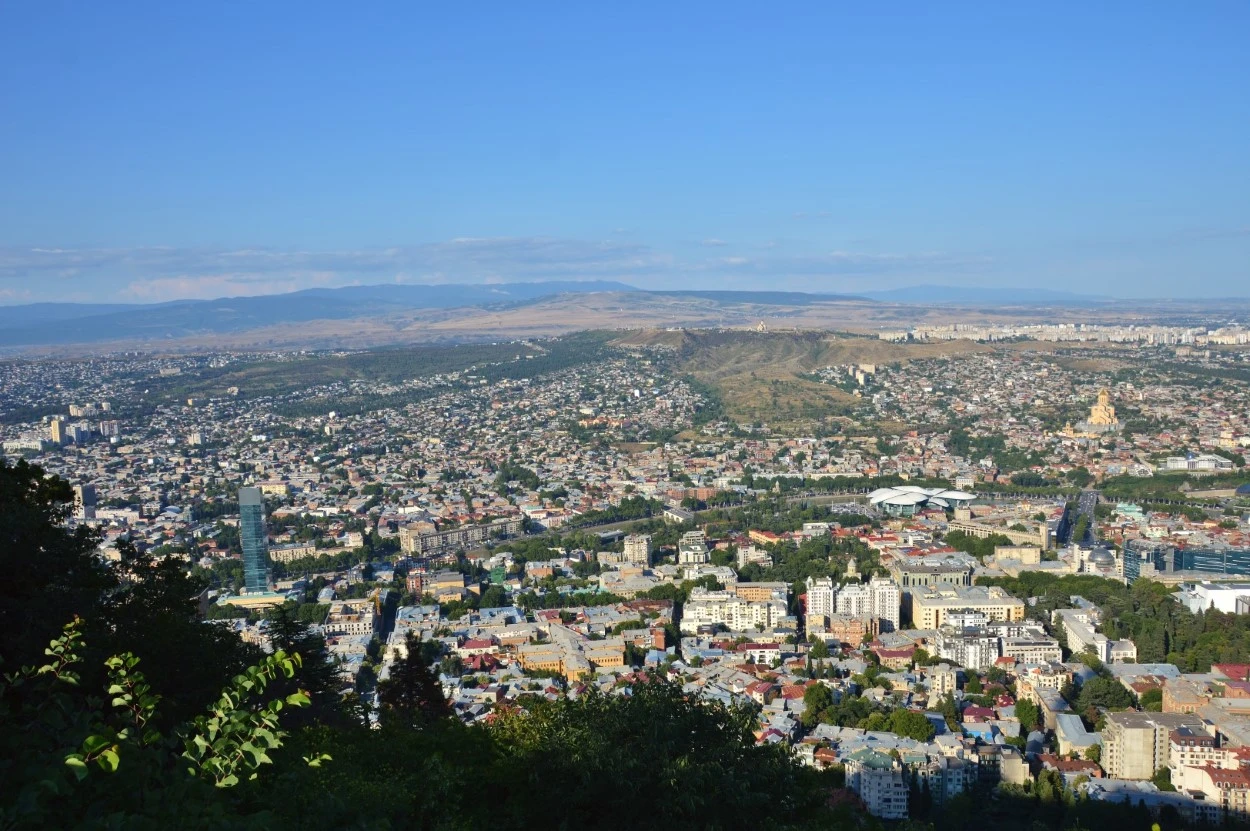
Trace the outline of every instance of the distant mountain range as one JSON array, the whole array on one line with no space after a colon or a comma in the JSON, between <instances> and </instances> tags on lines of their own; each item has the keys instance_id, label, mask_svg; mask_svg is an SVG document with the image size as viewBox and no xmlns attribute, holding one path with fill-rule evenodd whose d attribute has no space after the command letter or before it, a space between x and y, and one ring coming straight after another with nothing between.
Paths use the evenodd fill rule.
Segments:
<instances>
[{"instance_id":1,"label":"distant mountain range","mask_svg":"<svg viewBox=\"0 0 1250 831\"><path fill-rule=\"evenodd\" d=\"M266 326L321 320L346 320L387 315L410 310L517 305L567 293L610 292L637 292L635 287L612 281L551 281L501 284L457 285L379 285L305 290L286 294L183 301L154 304L74 304L44 303L0 308L0 346L39 346L140 339L160 340L203 334L241 332Z\"/></svg>"},{"instance_id":2,"label":"distant mountain range","mask_svg":"<svg viewBox=\"0 0 1250 831\"><path fill-rule=\"evenodd\" d=\"M119 341L158 341L217 334L234 334L282 324L383 318L412 311L466 308L513 308L560 295L596 293L644 293L652 297L708 301L729 306L741 304L798 307L838 301L877 301L896 304L1023 305L1090 305L1111 299L1044 289L981 289L928 285L850 295L777 291L668 290L647 291L616 281L550 281L491 284L398 285L392 284L310 289L286 294L146 304L100 304L46 303L0 307L0 347L58 346Z\"/></svg>"}]
</instances>

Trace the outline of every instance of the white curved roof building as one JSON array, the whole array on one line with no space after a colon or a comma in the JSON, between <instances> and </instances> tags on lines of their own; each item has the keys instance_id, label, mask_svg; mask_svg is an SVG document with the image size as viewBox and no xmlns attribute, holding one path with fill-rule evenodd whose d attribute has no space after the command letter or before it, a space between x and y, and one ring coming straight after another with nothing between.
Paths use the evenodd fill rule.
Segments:
<instances>
[{"instance_id":1,"label":"white curved roof building","mask_svg":"<svg viewBox=\"0 0 1250 831\"><path fill-rule=\"evenodd\" d=\"M905 485L879 488L868 495L869 504L879 507L888 514L909 516L926 507L932 507L949 510L958 504L969 502L975 499L975 495L956 490Z\"/></svg>"}]
</instances>

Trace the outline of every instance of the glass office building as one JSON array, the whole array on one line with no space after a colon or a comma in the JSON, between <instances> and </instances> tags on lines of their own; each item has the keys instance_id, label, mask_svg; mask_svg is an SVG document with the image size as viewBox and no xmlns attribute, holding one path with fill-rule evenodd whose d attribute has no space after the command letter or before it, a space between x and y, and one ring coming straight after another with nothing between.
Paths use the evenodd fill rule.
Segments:
<instances>
[{"instance_id":1,"label":"glass office building","mask_svg":"<svg viewBox=\"0 0 1250 831\"><path fill-rule=\"evenodd\" d=\"M1141 565L1143 561L1143 557L1141 553L1131 549L1127 548L1122 552L1123 564L1123 570L1126 583L1131 583L1140 577Z\"/></svg>"},{"instance_id":2,"label":"glass office building","mask_svg":"<svg viewBox=\"0 0 1250 831\"><path fill-rule=\"evenodd\" d=\"M1250 575L1250 549L1246 549L1160 548L1153 553L1153 562L1157 570L1162 573L1189 571L1223 575Z\"/></svg>"},{"instance_id":3,"label":"glass office building","mask_svg":"<svg viewBox=\"0 0 1250 831\"><path fill-rule=\"evenodd\" d=\"M240 534L243 557L245 590L249 593L270 592L270 563L269 559L263 497L259 488L246 487L239 490L240 519Z\"/></svg>"}]
</instances>

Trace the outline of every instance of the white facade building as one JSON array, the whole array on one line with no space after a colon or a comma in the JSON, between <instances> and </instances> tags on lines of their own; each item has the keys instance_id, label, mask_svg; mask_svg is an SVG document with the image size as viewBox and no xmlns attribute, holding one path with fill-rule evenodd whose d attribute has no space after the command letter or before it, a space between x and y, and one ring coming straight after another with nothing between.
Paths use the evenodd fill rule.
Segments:
<instances>
[{"instance_id":1,"label":"white facade building","mask_svg":"<svg viewBox=\"0 0 1250 831\"><path fill-rule=\"evenodd\" d=\"M1096 631L1093 615L1083 609L1060 609L1053 612L1052 619L1057 619L1063 626L1068 648L1074 654L1090 651L1105 663L1111 660L1111 643L1107 637Z\"/></svg>"},{"instance_id":2,"label":"white facade building","mask_svg":"<svg viewBox=\"0 0 1250 831\"><path fill-rule=\"evenodd\" d=\"M722 625L730 631L769 630L788 614L785 600L773 598L762 600L747 600L730 591L711 591L701 588L694 588L684 608L680 625L681 632L696 633L701 625Z\"/></svg>"},{"instance_id":3,"label":"white facade building","mask_svg":"<svg viewBox=\"0 0 1250 831\"><path fill-rule=\"evenodd\" d=\"M901 621L901 590L891 579L882 577L875 577L869 582L869 587L872 597L873 615L882 622L882 631L894 631L898 629Z\"/></svg>"},{"instance_id":4,"label":"white facade building","mask_svg":"<svg viewBox=\"0 0 1250 831\"><path fill-rule=\"evenodd\" d=\"M837 590L835 605L836 614L863 619L875 619L879 621L881 631L894 631L899 628L901 617L901 590L890 578L874 577L868 584L848 584Z\"/></svg>"},{"instance_id":5,"label":"white facade building","mask_svg":"<svg viewBox=\"0 0 1250 831\"><path fill-rule=\"evenodd\" d=\"M808 615L818 615L830 617L837 613L837 590L834 585L831 577L818 578L808 577L806 583L806 611Z\"/></svg>"},{"instance_id":6,"label":"white facade building","mask_svg":"<svg viewBox=\"0 0 1250 831\"><path fill-rule=\"evenodd\" d=\"M908 803L909 791L904 772L900 763L887 754L874 750L864 749L850 754L844 759L846 787L858 794L870 814L881 819L905 819L908 815Z\"/></svg>"},{"instance_id":7,"label":"white facade building","mask_svg":"<svg viewBox=\"0 0 1250 831\"><path fill-rule=\"evenodd\" d=\"M992 666L999 656L999 638L983 629L976 628L960 629L945 624L938 630L936 645L939 657L966 668L976 670L981 670Z\"/></svg>"},{"instance_id":8,"label":"white facade building","mask_svg":"<svg viewBox=\"0 0 1250 831\"><path fill-rule=\"evenodd\" d=\"M849 584L840 588L836 594L836 614L864 619L872 616L872 596L865 584Z\"/></svg>"},{"instance_id":9,"label":"white facade building","mask_svg":"<svg viewBox=\"0 0 1250 831\"><path fill-rule=\"evenodd\" d=\"M1239 598L1250 598L1250 583L1212 582L1204 582L1195 584L1187 584L1172 595L1192 613L1199 614L1212 608L1225 613L1238 613L1237 602Z\"/></svg>"}]
</instances>

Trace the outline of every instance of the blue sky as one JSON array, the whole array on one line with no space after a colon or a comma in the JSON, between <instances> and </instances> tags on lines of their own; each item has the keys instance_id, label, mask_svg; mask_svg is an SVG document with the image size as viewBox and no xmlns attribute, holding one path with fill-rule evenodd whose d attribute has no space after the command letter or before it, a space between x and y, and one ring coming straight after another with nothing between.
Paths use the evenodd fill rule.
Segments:
<instances>
[{"instance_id":1,"label":"blue sky","mask_svg":"<svg viewBox=\"0 0 1250 831\"><path fill-rule=\"evenodd\" d=\"M787 4L683 3L627 4L57 3L6 4L0 16L0 304L52 300L132 302L259 293L347 283L616 279L640 286L858 291L928 283L1041 287L1127 296L1250 296L1250 4L1243 2Z\"/></svg>"}]
</instances>

